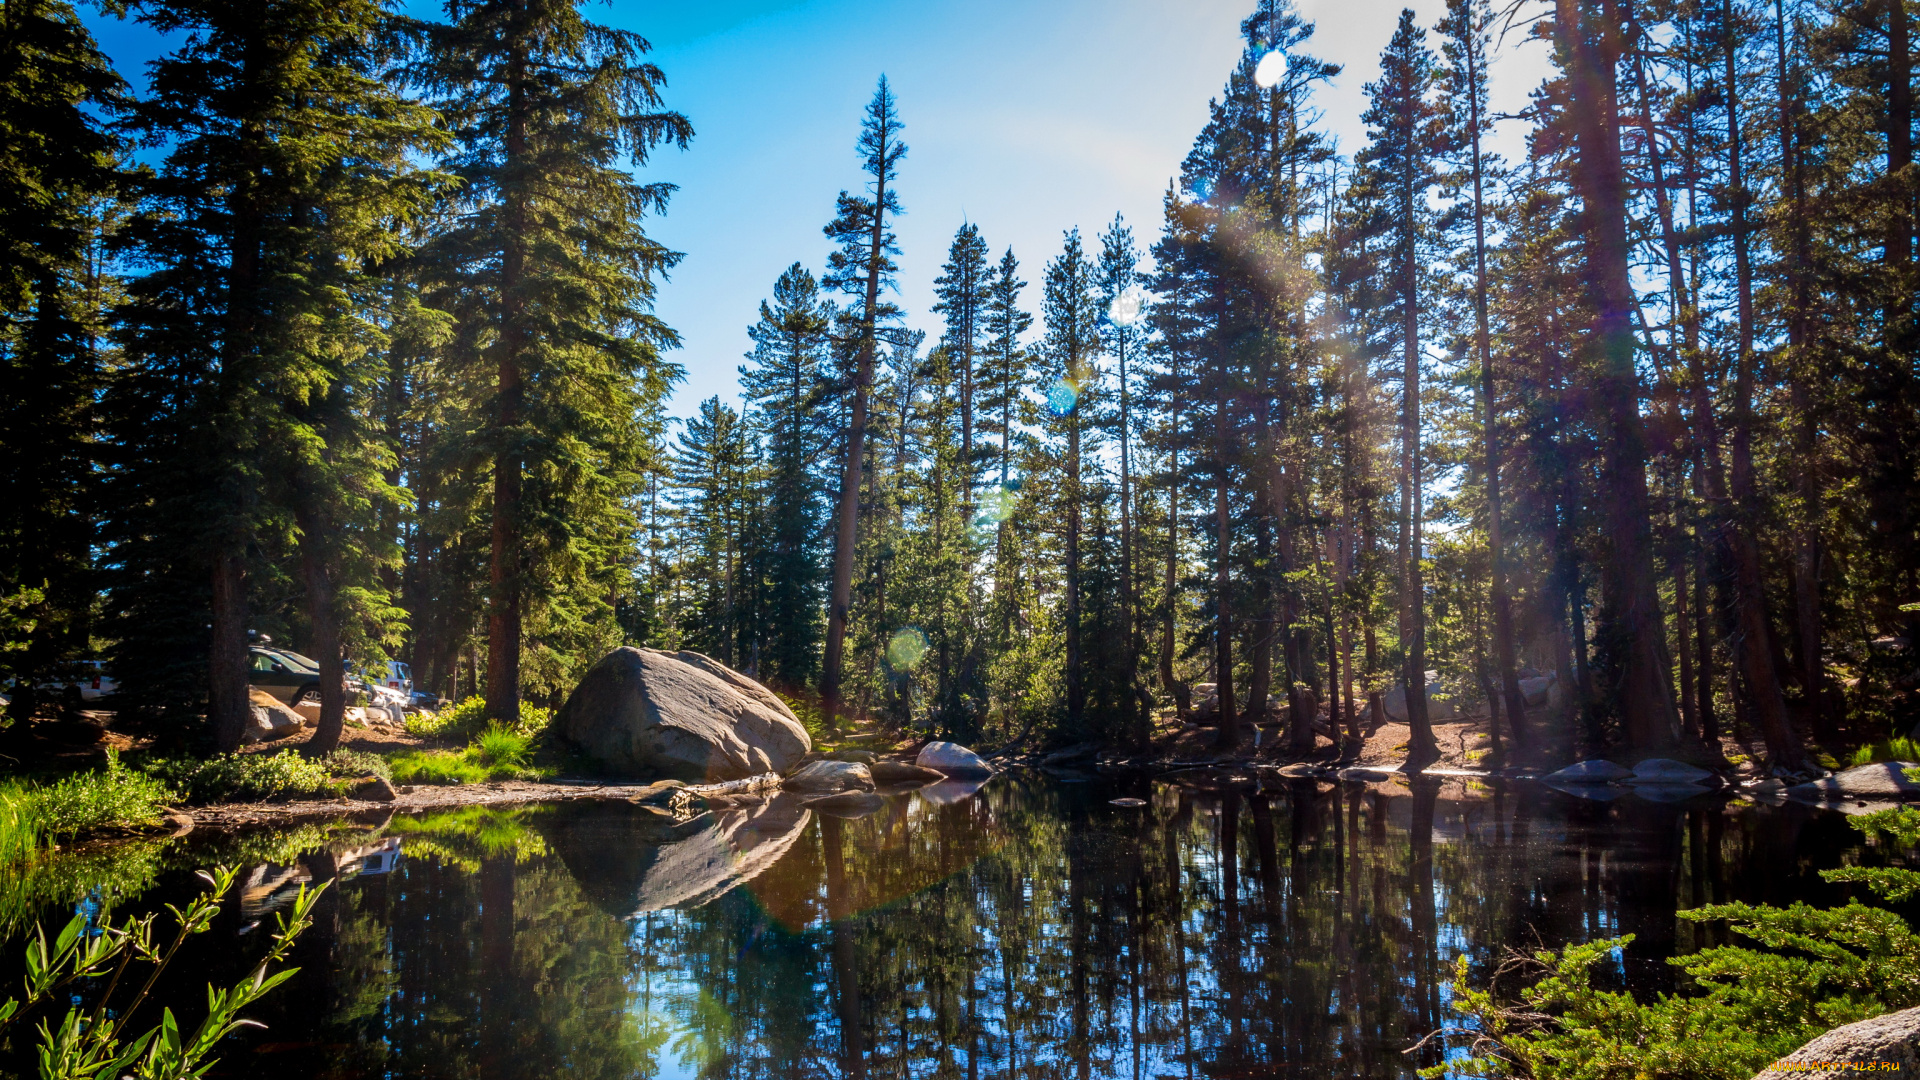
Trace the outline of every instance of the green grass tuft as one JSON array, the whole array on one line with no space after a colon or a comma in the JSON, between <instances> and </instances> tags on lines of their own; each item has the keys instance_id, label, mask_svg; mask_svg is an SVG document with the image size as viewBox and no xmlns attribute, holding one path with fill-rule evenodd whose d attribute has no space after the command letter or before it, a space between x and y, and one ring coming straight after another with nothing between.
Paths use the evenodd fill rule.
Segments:
<instances>
[{"instance_id":1,"label":"green grass tuft","mask_svg":"<svg viewBox=\"0 0 1920 1080\"><path fill-rule=\"evenodd\" d=\"M468 754L481 765L517 767L525 763L531 752L532 738L494 722L478 736L469 747Z\"/></svg>"},{"instance_id":2,"label":"green grass tuft","mask_svg":"<svg viewBox=\"0 0 1920 1080\"><path fill-rule=\"evenodd\" d=\"M1847 761L1848 766L1860 766L1879 762L1898 761L1920 761L1920 745L1905 737L1895 737L1879 743L1860 746Z\"/></svg>"},{"instance_id":3,"label":"green grass tuft","mask_svg":"<svg viewBox=\"0 0 1920 1080\"><path fill-rule=\"evenodd\" d=\"M464 752L438 751L409 751L395 754L390 761L393 782L401 784L419 784L442 785L482 782L488 778L487 768L470 760Z\"/></svg>"},{"instance_id":4,"label":"green grass tuft","mask_svg":"<svg viewBox=\"0 0 1920 1080\"><path fill-rule=\"evenodd\" d=\"M480 738L494 723L486 716L484 699L476 694L430 717L417 715L408 718L405 725L408 733L421 738L442 738L452 740L472 740ZM520 707L520 718L513 731L530 739L541 733L551 723L552 711L523 701Z\"/></svg>"}]
</instances>

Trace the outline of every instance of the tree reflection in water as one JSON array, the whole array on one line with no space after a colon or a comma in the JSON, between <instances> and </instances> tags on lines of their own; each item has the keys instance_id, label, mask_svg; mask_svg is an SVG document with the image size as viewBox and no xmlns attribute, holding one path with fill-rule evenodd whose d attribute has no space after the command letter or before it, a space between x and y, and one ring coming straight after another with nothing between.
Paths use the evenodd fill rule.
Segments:
<instances>
[{"instance_id":1,"label":"tree reflection in water","mask_svg":"<svg viewBox=\"0 0 1920 1080\"><path fill-rule=\"evenodd\" d=\"M1402 1052L1445 1018L1444 975L1462 951L1485 973L1506 951L1630 930L1643 936L1610 977L1644 989L1668 984L1662 952L1701 944L1697 930L1675 931L1675 910L1713 900L1840 900L1812 871L1860 850L1839 817L1801 809L1585 802L1534 787L1494 792L1453 782L1332 786L1305 780L1178 785L1146 778L1061 784L1027 772L999 778L974 795L893 796L882 811L853 820L814 814L790 800L678 822L623 803L588 803L393 821L406 853L390 873L350 875L347 858L316 850L300 860L311 876L339 880L330 908L302 946L305 972L259 1016L271 1028L246 1035L226 1056L222 1075L270 1077L1016 1077L1407 1076L1442 1051ZM235 918L201 942L193 983L242 970L260 944ZM1110 807L1119 794L1146 797L1144 809ZM184 980L174 1002L198 996Z\"/></svg>"}]
</instances>

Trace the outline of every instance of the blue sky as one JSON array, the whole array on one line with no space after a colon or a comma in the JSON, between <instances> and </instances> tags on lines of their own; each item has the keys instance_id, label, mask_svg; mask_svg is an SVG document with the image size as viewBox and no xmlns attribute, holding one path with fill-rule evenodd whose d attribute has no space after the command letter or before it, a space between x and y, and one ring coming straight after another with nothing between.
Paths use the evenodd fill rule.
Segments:
<instances>
[{"instance_id":1,"label":"blue sky","mask_svg":"<svg viewBox=\"0 0 1920 1080\"><path fill-rule=\"evenodd\" d=\"M680 416L714 393L733 400L748 326L779 273L797 259L818 273L829 249L820 228L831 217L836 193L864 182L854 150L861 112L883 72L898 96L910 150L900 172L901 297L910 324L937 333L930 288L955 229L964 221L977 222L995 257L1011 244L1034 283L1068 227L1096 235L1117 212L1124 214L1144 249L1157 234L1160 199L1240 52L1238 25L1254 0L618 0L588 7L590 16L646 35L668 77L667 104L689 116L697 134L689 150L657 152L644 175L681 186L651 233L687 257L662 288L657 310L684 338L676 358L688 371L671 407ZM1308 49L1346 68L1315 100L1344 153L1362 144L1364 93L1403 4L1384 0L1298 0L1318 30ZM1507 49L1492 68L1496 109L1516 110L1546 69L1538 45ZM137 89L159 44L139 27L89 17L104 45ZM1418 0L1410 6L1429 28L1444 12L1444 0ZM1517 154L1519 131L1503 132L1502 149Z\"/></svg>"}]
</instances>

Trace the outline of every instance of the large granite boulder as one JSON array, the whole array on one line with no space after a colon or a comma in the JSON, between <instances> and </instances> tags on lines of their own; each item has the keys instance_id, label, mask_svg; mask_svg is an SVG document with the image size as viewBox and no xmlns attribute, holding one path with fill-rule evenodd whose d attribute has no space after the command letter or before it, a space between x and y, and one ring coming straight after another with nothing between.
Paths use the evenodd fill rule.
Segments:
<instances>
[{"instance_id":1,"label":"large granite boulder","mask_svg":"<svg viewBox=\"0 0 1920 1080\"><path fill-rule=\"evenodd\" d=\"M1853 1075L1860 1071L1871 1071L1873 1075L1906 1078L1920 1077L1920 1007L1887 1014L1837 1028L1817 1037L1756 1075L1754 1080L1801 1080L1809 1075Z\"/></svg>"},{"instance_id":2,"label":"large granite boulder","mask_svg":"<svg viewBox=\"0 0 1920 1080\"><path fill-rule=\"evenodd\" d=\"M975 778L984 779L993 775L993 768L972 750L954 743L942 741L932 741L923 746L913 763L921 768L935 771L950 778Z\"/></svg>"},{"instance_id":3,"label":"large granite boulder","mask_svg":"<svg viewBox=\"0 0 1920 1080\"><path fill-rule=\"evenodd\" d=\"M1666 786L1681 785L1713 785L1718 783L1718 777L1710 771L1677 760L1662 758L1650 758L1636 764L1630 777L1625 778L1628 783L1636 785Z\"/></svg>"},{"instance_id":4,"label":"large granite boulder","mask_svg":"<svg viewBox=\"0 0 1920 1080\"><path fill-rule=\"evenodd\" d=\"M1920 762L1883 762L1853 767L1831 776L1787 788L1786 796L1798 800L1812 802L1836 802L1856 800L1881 801L1899 801L1920 800L1920 783L1905 777L1906 770L1920 768Z\"/></svg>"},{"instance_id":5,"label":"large granite boulder","mask_svg":"<svg viewBox=\"0 0 1920 1080\"><path fill-rule=\"evenodd\" d=\"M697 782L727 781L773 772L785 773L799 763L812 747L807 732L779 698L749 678L701 654L628 647L615 650L588 671L555 718L550 729L556 737L609 769L637 777L665 776Z\"/></svg>"}]
</instances>

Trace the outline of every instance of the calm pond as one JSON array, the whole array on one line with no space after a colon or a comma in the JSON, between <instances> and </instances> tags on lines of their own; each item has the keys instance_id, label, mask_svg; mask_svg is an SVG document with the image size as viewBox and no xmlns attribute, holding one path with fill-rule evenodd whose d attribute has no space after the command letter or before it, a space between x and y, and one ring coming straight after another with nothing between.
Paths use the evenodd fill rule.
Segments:
<instances>
[{"instance_id":1,"label":"calm pond","mask_svg":"<svg viewBox=\"0 0 1920 1080\"><path fill-rule=\"evenodd\" d=\"M128 852L142 867L94 864L124 895L115 912L147 911L188 894L192 866L219 860L241 864L246 890L169 976L162 997L190 1014L208 980L236 980L263 948L273 915L301 881L335 880L295 958L303 971L251 1014L269 1026L232 1038L214 1075L292 1080L307 1077L1179 1077L1408 1076L1440 1051L1402 1052L1448 1018L1446 978L1462 953L1484 971L1510 948L1636 934L1610 978L1644 992L1672 984L1663 957L1701 946L1720 930L1677 921L1676 910L1718 900L1843 902L1815 871L1848 860L1873 861L1840 814L1793 806L1581 800L1537 785L1339 785L1292 780L1204 791L1149 777L1062 779L1021 771L977 787L950 783L891 798L881 812L848 820L812 813L789 798L680 822L625 803L587 802L395 819L379 829L315 829ZM72 905L46 904L38 916L63 921ZM20 911L3 962L17 965Z\"/></svg>"}]
</instances>

